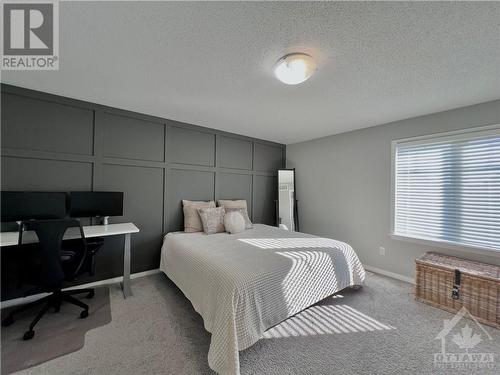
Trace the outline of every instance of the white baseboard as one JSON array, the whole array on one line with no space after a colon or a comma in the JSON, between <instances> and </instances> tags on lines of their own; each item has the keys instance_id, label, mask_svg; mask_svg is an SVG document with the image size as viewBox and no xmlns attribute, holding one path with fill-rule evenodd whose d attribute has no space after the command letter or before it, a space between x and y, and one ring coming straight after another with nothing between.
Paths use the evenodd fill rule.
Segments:
<instances>
[{"instance_id":1,"label":"white baseboard","mask_svg":"<svg viewBox=\"0 0 500 375\"><path fill-rule=\"evenodd\" d=\"M0 302L0 307L1 309L13 306L24 304L31 302L48 295L48 293L41 293L33 295L8 300ZM117 283L122 281L122 276L111 278L74 286L63 289L65 290L91 288L103 285L107 285ZM133 279L155 274L160 272L160 269L155 269L132 274L130 275L131 279Z\"/></svg>"},{"instance_id":2,"label":"white baseboard","mask_svg":"<svg viewBox=\"0 0 500 375\"><path fill-rule=\"evenodd\" d=\"M369 271L376 273L396 279L402 281L407 282L411 284L415 284L415 282L414 278L413 278L396 273L384 270L379 268L364 264L364 268Z\"/></svg>"}]
</instances>

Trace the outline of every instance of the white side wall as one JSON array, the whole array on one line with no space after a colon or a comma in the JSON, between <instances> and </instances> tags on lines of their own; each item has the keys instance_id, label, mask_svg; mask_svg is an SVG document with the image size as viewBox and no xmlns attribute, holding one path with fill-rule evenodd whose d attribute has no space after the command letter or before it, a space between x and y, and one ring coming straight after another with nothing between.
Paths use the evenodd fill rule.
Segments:
<instances>
[{"instance_id":1,"label":"white side wall","mask_svg":"<svg viewBox=\"0 0 500 375\"><path fill-rule=\"evenodd\" d=\"M355 131L294 144L287 146L287 168L296 168L296 190L301 231L318 235L330 237L350 243L358 253L363 263L378 269L409 277L414 277L414 260L426 251L433 251L496 264L500 264L500 254L487 255L439 248L390 239L390 222L391 140L500 123L500 100L489 102ZM386 256L379 255L379 246L386 247Z\"/></svg>"}]
</instances>

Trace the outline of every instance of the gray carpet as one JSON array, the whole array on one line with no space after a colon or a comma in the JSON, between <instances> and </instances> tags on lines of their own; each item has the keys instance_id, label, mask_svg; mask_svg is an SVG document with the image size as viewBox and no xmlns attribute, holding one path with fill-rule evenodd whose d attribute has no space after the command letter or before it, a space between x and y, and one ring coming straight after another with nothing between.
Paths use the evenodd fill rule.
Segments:
<instances>
[{"instance_id":1,"label":"gray carpet","mask_svg":"<svg viewBox=\"0 0 500 375\"><path fill-rule=\"evenodd\" d=\"M78 350L84 346L86 332L109 323L111 319L110 299L108 286L95 289L95 296L89 300L84 298L85 294L77 296L90 306L89 315L86 319L79 319L81 308L64 302L59 313L54 313L52 309L48 311L35 327L35 337L27 342L22 340L23 335L36 314L42 307L42 305L16 315L14 324L10 326L1 328L1 374L8 374L37 365ZM6 316L11 309L2 311L2 317Z\"/></svg>"},{"instance_id":2,"label":"gray carpet","mask_svg":"<svg viewBox=\"0 0 500 375\"><path fill-rule=\"evenodd\" d=\"M471 321L461 321L457 326L458 332L468 323L475 333L480 334L482 340L472 351L494 353L495 367L477 371L435 368L434 353L441 351L441 342L434 339L443 327L443 319L450 319L453 315L432 307L415 302L411 285L368 272L365 286L360 290L346 290L336 297L328 299L268 331L263 339L252 347L240 353L242 375L259 374L279 375L298 374L302 375L361 374L462 374L473 373L500 374L500 331L486 326L484 332ZM204 330L202 320L179 290L162 273L132 281L134 296L124 301L118 284L111 286L112 323L86 333L84 348L19 373L20 374L152 374L190 375L195 374L215 374L206 366L210 335ZM452 341L453 331L445 344L450 352L465 352Z\"/></svg>"}]
</instances>

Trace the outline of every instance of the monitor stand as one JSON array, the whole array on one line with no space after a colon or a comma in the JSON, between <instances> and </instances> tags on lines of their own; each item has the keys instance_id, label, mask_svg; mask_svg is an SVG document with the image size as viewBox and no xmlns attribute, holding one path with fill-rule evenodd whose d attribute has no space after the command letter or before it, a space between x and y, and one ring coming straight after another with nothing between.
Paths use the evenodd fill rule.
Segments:
<instances>
[{"instance_id":1,"label":"monitor stand","mask_svg":"<svg viewBox=\"0 0 500 375\"><path fill-rule=\"evenodd\" d=\"M109 223L109 216L104 216L103 218L102 225L108 225Z\"/></svg>"}]
</instances>

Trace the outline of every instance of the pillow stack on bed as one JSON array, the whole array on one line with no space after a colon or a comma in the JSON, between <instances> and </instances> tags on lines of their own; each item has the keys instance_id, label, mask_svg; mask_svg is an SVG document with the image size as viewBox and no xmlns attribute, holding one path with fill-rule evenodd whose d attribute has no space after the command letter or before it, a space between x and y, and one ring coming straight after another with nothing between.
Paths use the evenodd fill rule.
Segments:
<instances>
[{"instance_id":1,"label":"pillow stack on bed","mask_svg":"<svg viewBox=\"0 0 500 375\"><path fill-rule=\"evenodd\" d=\"M253 227L248 214L246 200L219 200L217 208L214 201L195 201L183 200L184 224L184 230L186 233L203 232L210 234L220 233L226 231L229 233L238 233Z\"/></svg>"}]
</instances>

